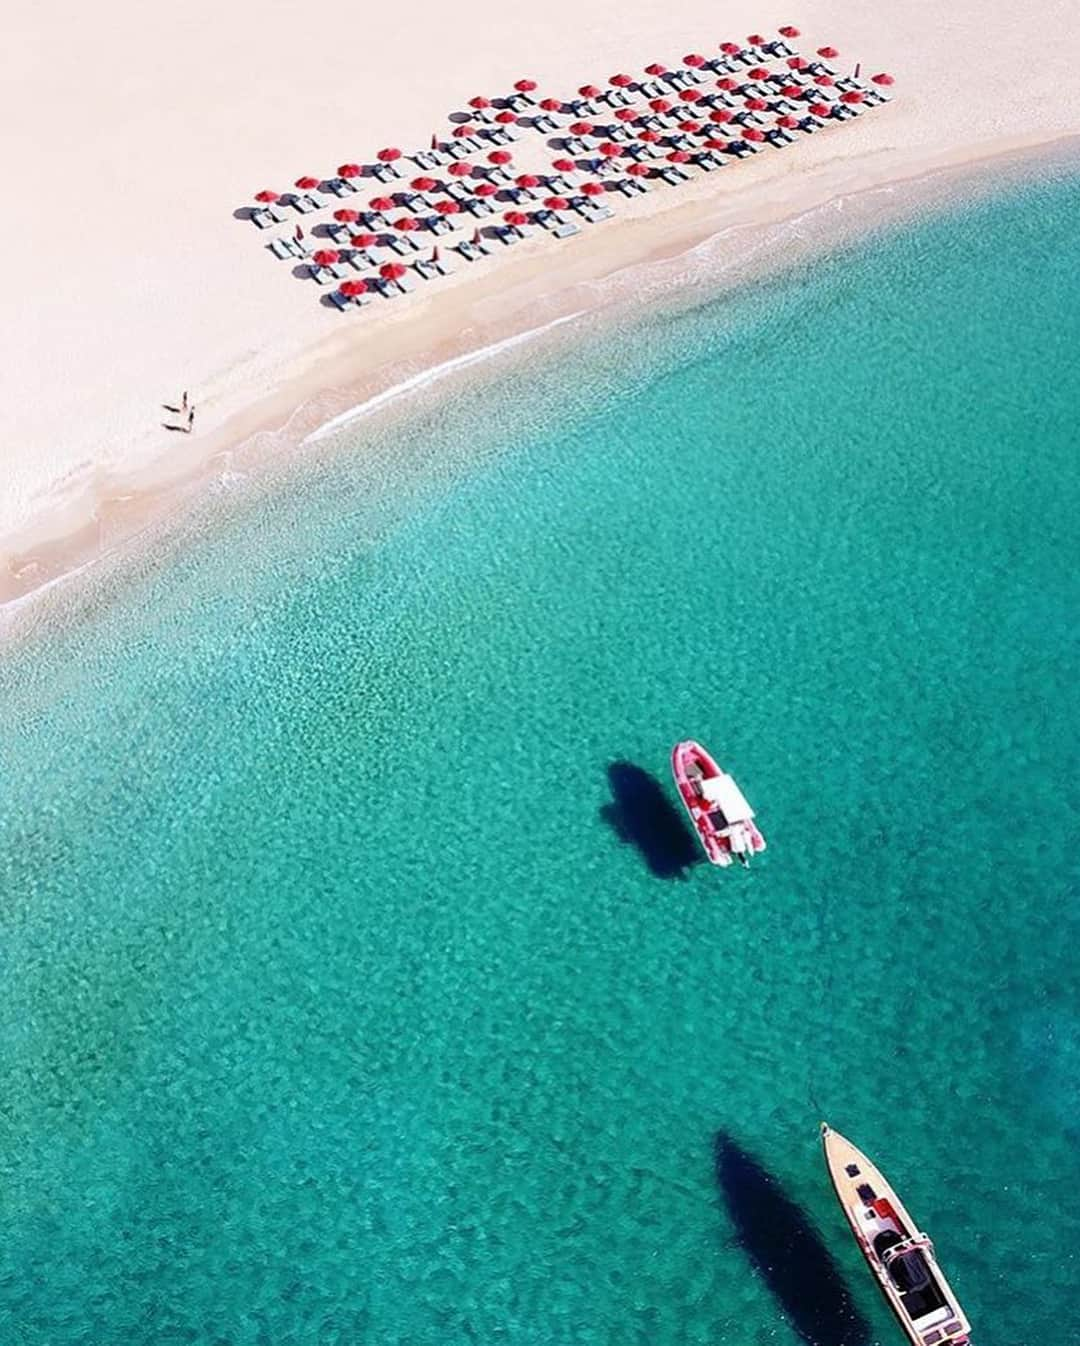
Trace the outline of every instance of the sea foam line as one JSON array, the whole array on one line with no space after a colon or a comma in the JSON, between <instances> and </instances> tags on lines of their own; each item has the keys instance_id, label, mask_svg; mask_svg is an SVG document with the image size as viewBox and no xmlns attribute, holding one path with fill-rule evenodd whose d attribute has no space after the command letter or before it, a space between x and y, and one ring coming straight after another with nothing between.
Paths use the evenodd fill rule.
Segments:
<instances>
[{"instance_id":1,"label":"sea foam line","mask_svg":"<svg viewBox=\"0 0 1080 1346\"><path fill-rule=\"evenodd\" d=\"M439 381L458 370L495 356L515 347L526 343L553 329L579 317L586 310L580 309L572 313L557 317L545 324L511 336L473 351L467 352L426 369L378 393L329 420L301 440L301 446L318 442L345 426L370 414L381 407L422 386Z\"/></svg>"}]
</instances>

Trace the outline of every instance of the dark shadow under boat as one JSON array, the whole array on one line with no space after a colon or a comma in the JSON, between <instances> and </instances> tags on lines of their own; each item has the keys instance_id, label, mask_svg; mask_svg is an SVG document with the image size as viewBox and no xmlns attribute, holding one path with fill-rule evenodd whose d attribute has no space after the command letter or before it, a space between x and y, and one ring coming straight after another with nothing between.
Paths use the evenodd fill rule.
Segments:
<instances>
[{"instance_id":1,"label":"dark shadow under boat","mask_svg":"<svg viewBox=\"0 0 1080 1346\"><path fill-rule=\"evenodd\" d=\"M717 1182L735 1227L737 1240L779 1304L784 1315L807 1346L869 1346L870 1326L859 1312L832 1257L804 1211L786 1195L778 1181L728 1135L720 1131L714 1140L714 1157Z\"/></svg>"},{"instance_id":2,"label":"dark shadow under boat","mask_svg":"<svg viewBox=\"0 0 1080 1346\"><path fill-rule=\"evenodd\" d=\"M607 773L613 800L599 811L602 818L623 842L635 846L652 875L666 880L684 878L689 868L704 859L701 850L681 811L670 799L657 779L647 771L634 763L620 760L610 764Z\"/></svg>"}]
</instances>

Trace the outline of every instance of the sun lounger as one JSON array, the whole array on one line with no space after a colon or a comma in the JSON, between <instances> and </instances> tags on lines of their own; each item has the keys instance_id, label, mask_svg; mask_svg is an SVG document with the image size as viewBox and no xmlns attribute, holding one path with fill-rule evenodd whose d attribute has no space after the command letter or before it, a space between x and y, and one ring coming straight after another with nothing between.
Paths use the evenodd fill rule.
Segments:
<instances>
[{"instance_id":1,"label":"sun lounger","mask_svg":"<svg viewBox=\"0 0 1080 1346\"><path fill-rule=\"evenodd\" d=\"M401 174L391 163L379 163L372 166L371 173L379 181L383 183L399 178Z\"/></svg>"},{"instance_id":2,"label":"sun lounger","mask_svg":"<svg viewBox=\"0 0 1080 1346\"><path fill-rule=\"evenodd\" d=\"M299 256L293 245L292 240L281 238L275 238L267 245L274 257L280 260L295 259Z\"/></svg>"},{"instance_id":3,"label":"sun lounger","mask_svg":"<svg viewBox=\"0 0 1080 1346\"><path fill-rule=\"evenodd\" d=\"M338 177L333 179L328 180L326 184L327 189L340 199L355 193L358 189L356 185L350 180L342 177Z\"/></svg>"},{"instance_id":4,"label":"sun lounger","mask_svg":"<svg viewBox=\"0 0 1080 1346\"><path fill-rule=\"evenodd\" d=\"M515 113L522 114L529 108L534 105L534 100L519 92L515 92L504 100L507 108Z\"/></svg>"},{"instance_id":5,"label":"sun lounger","mask_svg":"<svg viewBox=\"0 0 1080 1346\"><path fill-rule=\"evenodd\" d=\"M408 156L421 169L428 170L436 166L438 162L435 152L431 151L418 151Z\"/></svg>"},{"instance_id":6,"label":"sun lounger","mask_svg":"<svg viewBox=\"0 0 1080 1346\"><path fill-rule=\"evenodd\" d=\"M706 172L710 172L716 169L723 167L723 162L711 151L706 150L695 155L693 161L696 166Z\"/></svg>"},{"instance_id":7,"label":"sun lounger","mask_svg":"<svg viewBox=\"0 0 1080 1346\"><path fill-rule=\"evenodd\" d=\"M515 244L520 241L522 236L509 225L497 227L496 236L504 245L509 246Z\"/></svg>"},{"instance_id":8,"label":"sun lounger","mask_svg":"<svg viewBox=\"0 0 1080 1346\"><path fill-rule=\"evenodd\" d=\"M375 260L369 252L363 249L355 249L349 251L346 257L346 261L357 271L362 272L375 265Z\"/></svg>"},{"instance_id":9,"label":"sun lounger","mask_svg":"<svg viewBox=\"0 0 1080 1346\"><path fill-rule=\"evenodd\" d=\"M325 226L327 235L339 244L344 242L350 235L349 229L342 223L335 222L329 223Z\"/></svg>"},{"instance_id":10,"label":"sun lounger","mask_svg":"<svg viewBox=\"0 0 1080 1346\"><path fill-rule=\"evenodd\" d=\"M475 261L489 254L490 250L483 242L478 244L470 240L461 240L455 247L462 257L471 262Z\"/></svg>"},{"instance_id":11,"label":"sun lounger","mask_svg":"<svg viewBox=\"0 0 1080 1346\"><path fill-rule=\"evenodd\" d=\"M483 198L473 197L463 203L465 209L475 217L479 217L492 214L494 213L494 208L489 201Z\"/></svg>"},{"instance_id":12,"label":"sun lounger","mask_svg":"<svg viewBox=\"0 0 1080 1346\"><path fill-rule=\"evenodd\" d=\"M406 255L410 250L404 236L394 235L389 235L386 240L385 245L389 247L394 253L400 256Z\"/></svg>"},{"instance_id":13,"label":"sun lounger","mask_svg":"<svg viewBox=\"0 0 1080 1346\"><path fill-rule=\"evenodd\" d=\"M433 263L429 260L422 260L418 259L412 263L413 268L423 279L428 280L435 279L438 273Z\"/></svg>"},{"instance_id":14,"label":"sun lounger","mask_svg":"<svg viewBox=\"0 0 1080 1346\"><path fill-rule=\"evenodd\" d=\"M397 285L400 290L404 293L409 293L415 289L416 283L410 276L406 275L397 280L392 283Z\"/></svg>"},{"instance_id":15,"label":"sun lounger","mask_svg":"<svg viewBox=\"0 0 1080 1346\"><path fill-rule=\"evenodd\" d=\"M253 210L250 217L252 221L258 229L263 230L272 227L275 223L268 210Z\"/></svg>"},{"instance_id":16,"label":"sun lounger","mask_svg":"<svg viewBox=\"0 0 1080 1346\"><path fill-rule=\"evenodd\" d=\"M315 212L321 208L321 204L311 195L307 193L301 195L294 195L291 199L290 204L301 214L307 214Z\"/></svg>"},{"instance_id":17,"label":"sun lounger","mask_svg":"<svg viewBox=\"0 0 1080 1346\"><path fill-rule=\"evenodd\" d=\"M429 231L440 236L453 232L453 224L449 219L439 214L436 214L426 218L426 224Z\"/></svg>"},{"instance_id":18,"label":"sun lounger","mask_svg":"<svg viewBox=\"0 0 1080 1346\"><path fill-rule=\"evenodd\" d=\"M350 296L343 295L339 290L333 290L328 296L331 302L337 307L340 312L344 312L350 305L352 301Z\"/></svg>"},{"instance_id":19,"label":"sun lounger","mask_svg":"<svg viewBox=\"0 0 1080 1346\"><path fill-rule=\"evenodd\" d=\"M549 114L545 113L533 118L532 125L535 130L542 132L553 132L559 129L560 124Z\"/></svg>"},{"instance_id":20,"label":"sun lounger","mask_svg":"<svg viewBox=\"0 0 1080 1346\"><path fill-rule=\"evenodd\" d=\"M308 267L309 275L318 285L323 286L331 283L340 278L336 277L332 269L309 263Z\"/></svg>"},{"instance_id":21,"label":"sun lounger","mask_svg":"<svg viewBox=\"0 0 1080 1346\"><path fill-rule=\"evenodd\" d=\"M657 176L668 185L675 186L686 180L684 176L678 173L675 166L669 165L657 169Z\"/></svg>"}]
</instances>

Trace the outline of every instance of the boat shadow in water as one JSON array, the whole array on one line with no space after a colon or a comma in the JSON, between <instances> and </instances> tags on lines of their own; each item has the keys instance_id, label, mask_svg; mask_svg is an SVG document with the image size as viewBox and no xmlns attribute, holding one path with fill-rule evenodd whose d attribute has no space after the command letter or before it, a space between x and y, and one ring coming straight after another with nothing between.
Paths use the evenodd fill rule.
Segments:
<instances>
[{"instance_id":1,"label":"boat shadow in water","mask_svg":"<svg viewBox=\"0 0 1080 1346\"><path fill-rule=\"evenodd\" d=\"M657 779L641 767L629 761L615 761L606 768L613 800L600 809L600 815L622 841L635 847L654 876L665 879L683 879L690 867L702 861L703 857L696 838L678 808L672 802Z\"/></svg>"},{"instance_id":2,"label":"boat shadow in water","mask_svg":"<svg viewBox=\"0 0 1080 1346\"><path fill-rule=\"evenodd\" d=\"M735 1227L737 1240L779 1304L784 1315L806 1346L869 1346L871 1329L853 1302L838 1267L805 1213L787 1197L778 1181L728 1135L720 1131L714 1140L714 1159L717 1182Z\"/></svg>"}]
</instances>

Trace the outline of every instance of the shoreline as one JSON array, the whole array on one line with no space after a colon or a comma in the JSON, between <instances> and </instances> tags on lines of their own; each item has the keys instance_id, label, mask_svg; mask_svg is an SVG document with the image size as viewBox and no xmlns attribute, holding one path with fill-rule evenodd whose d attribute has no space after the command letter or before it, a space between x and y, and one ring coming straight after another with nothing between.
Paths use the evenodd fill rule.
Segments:
<instances>
[{"instance_id":1,"label":"shoreline","mask_svg":"<svg viewBox=\"0 0 1080 1346\"><path fill-rule=\"evenodd\" d=\"M792 270L818 256L899 226L926 210L939 210L1019 185L1059 160L1063 168L1080 166L1080 136L1068 134L992 141L899 162L881 148L782 177L762 175L738 193L703 191L646 214L630 214L580 241L584 246L562 255L558 276L548 274L549 253L510 259L493 272L473 276L398 313L384 314L369 328L336 333L306 349L271 395L255 397L202 440L198 458L177 465L166 454L123 475L102 473L94 493L62 503L0 549L0 624L9 638L39 617L47 594L55 604L77 602L78 581L112 561L119 567L146 543L167 539L205 493L234 477L265 479L291 455L327 440L362 418L410 405L416 393L469 371L497 374L501 358L588 317L602 319L624 307L640 314L654 301L699 302ZM750 230L763 234L767 245L746 246ZM462 326L460 299L470 300L467 325ZM380 362L370 366L371 346L379 346Z\"/></svg>"}]
</instances>

